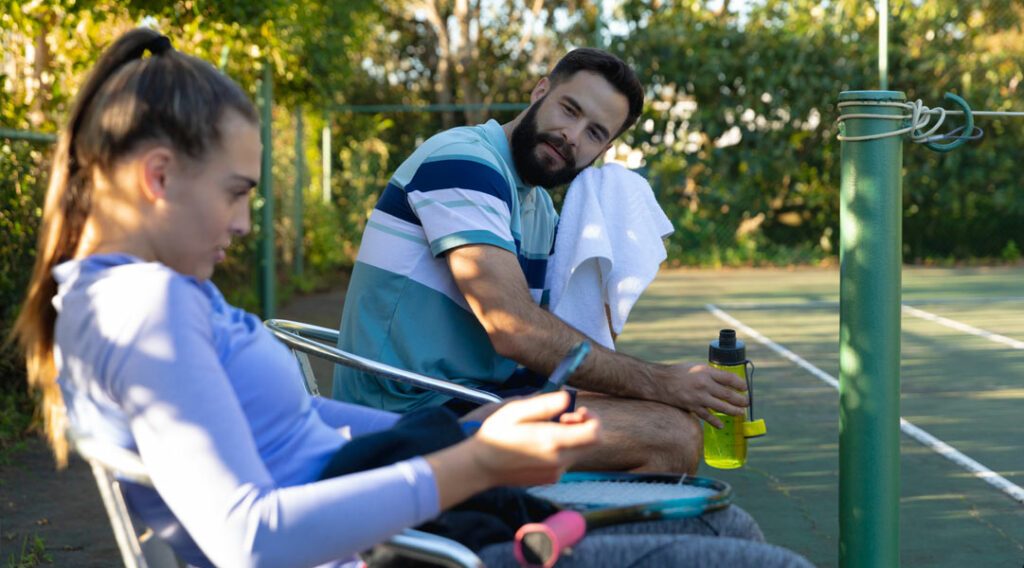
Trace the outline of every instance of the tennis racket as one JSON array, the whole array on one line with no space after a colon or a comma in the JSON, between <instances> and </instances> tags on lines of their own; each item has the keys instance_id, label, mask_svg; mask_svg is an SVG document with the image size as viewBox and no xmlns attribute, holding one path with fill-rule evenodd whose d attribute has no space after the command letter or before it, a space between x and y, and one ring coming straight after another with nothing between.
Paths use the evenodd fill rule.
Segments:
<instances>
[{"instance_id":1,"label":"tennis racket","mask_svg":"<svg viewBox=\"0 0 1024 568\"><path fill-rule=\"evenodd\" d=\"M555 484L528 488L529 492L535 496L553 501L562 506L563 510L538 523L525 524L517 532L514 547L515 556L522 566L551 568L566 549L578 543L590 529L617 524L664 519L678 519L696 516L728 506L731 502L732 488L726 483L718 480L684 475L609 473L567 473Z\"/></svg>"}]
</instances>

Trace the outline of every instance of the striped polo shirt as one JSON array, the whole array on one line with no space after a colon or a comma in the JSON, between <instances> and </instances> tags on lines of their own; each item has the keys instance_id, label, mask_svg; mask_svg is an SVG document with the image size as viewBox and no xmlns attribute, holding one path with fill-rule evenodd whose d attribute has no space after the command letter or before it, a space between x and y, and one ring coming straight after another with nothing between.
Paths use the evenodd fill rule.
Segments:
<instances>
[{"instance_id":1,"label":"striped polo shirt","mask_svg":"<svg viewBox=\"0 0 1024 568\"><path fill-rule=\"evenodd\" d=\"M523 185L516 172L508 141L500 124L493 120L481 125L449 129L426 140L394 173L368 220L346 294L338 346L344 350L405 369L474 386L503 383L516 370L516 362L498 355L455 283L445 257L447 250L472 243L495 246L516 254L535 302L544 307L548 300L544 284L548 258L552 250L557 216L550 197L542 188ZM400 412L423 406L443 404L449 398L339 366L335 368L333 394L338 399Z\"/></svg>"}]
</instances>

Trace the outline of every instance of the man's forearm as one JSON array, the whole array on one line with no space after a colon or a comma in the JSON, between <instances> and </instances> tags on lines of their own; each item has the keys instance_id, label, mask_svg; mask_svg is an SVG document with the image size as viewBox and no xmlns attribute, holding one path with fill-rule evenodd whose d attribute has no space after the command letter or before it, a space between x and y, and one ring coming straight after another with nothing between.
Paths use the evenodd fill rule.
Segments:
<instances>
[{"instance_id":1,"label":"man's forearm","mask_svg":"<svg viewBox=\"0 0 1024 568\"><path fill-rule=\"evenodd\" d=\"M471 245L449 251L448 260L455 281L477 319L484 328L497 353L535 371L550 374L573 345L587 337L559 318L534 304L517 259L507 251L486 245ZM665 366L649 363L595 345L594 351L570 379L570 384L578 388L612 395L657 400L661 394L659 377L654 376Z\"/></svg>"},{"instance_id":2,"label":"man's forearm","mask_svg":"<svg viewBox=\"0 0 1024 568\"><path fill-rule=\"evenodd\" d=\"M658 372L661 366L604 348L591 340L593 349L583 364L570 378L569 384L579 389L624 397L657 400L660 393ZM577 342L588 338L556 316L534 305L530 312L521 316L530 325L524 325L516 343L516 350L506 356L533 370L547 374L551 373L572 346Z\"/></svg>"},{"instance_id":3,"label":"man's forearm","mask_svg":"<svg viewBox=\"0 0 1024 568\"><path fill-rule=\"evenodd\" d=\"M498 353L538 372L551 373L570 348L585 336L554 315L539 307L532 300L523 274L514 255L502 249L485 245L469 245L449 251L449 264L458 287ZM694 413L718 426L711 410L741 416L748 400L739 391L746 390L744 381L732 373L699 364L666 365L647 362L597 346L582 367L570 379L570 384L581 389L618 396L657 401Z\"/></svg>"}]
</instances>

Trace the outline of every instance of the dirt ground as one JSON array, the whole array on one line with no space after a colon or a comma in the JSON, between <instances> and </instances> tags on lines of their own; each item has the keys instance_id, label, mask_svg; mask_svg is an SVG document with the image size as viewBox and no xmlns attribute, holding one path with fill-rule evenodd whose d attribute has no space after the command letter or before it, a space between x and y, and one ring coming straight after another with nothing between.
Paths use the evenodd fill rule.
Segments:
<instances>
[{"instance_id":1,"label":"dirt ground","mask_svg":"<svg viewBox=\"0 0 1024 568\"><path fill-rule=\"evenodd\" d=\"M22 560L31 550L36 536L42 539L54 567L103 568L122 565L120 555L89 466L79 458L72 456L66 470L56 471L54 460L46 443L40 439L29 439L27 450L16 454L11 465L0 465L0 567L23 567ZM337 327L345 294L341 290L301 296L278 310L277 317L309 322L328 327ZM27 538L24 556L22 550ZM338 286L344 290L344 282Z\"/></svg>"},{"instance_id":2,"label":"dirt ground","mask_svg":"<svg viewBox=\"0 0 1024 568\"><path fill-rule=\"evenodd\" d=\"M41 439L31 439L28 444L28 450L15 455L13 465L0 466L0 564L20 566L23 542L27 539L26 551L30 551L36 535L45 541L45 553L50 555L54 566L95 567L116 566L120 564L120 555L89 467L77 457L70 458L68 469L57 472L48 446Z\"/></svg>"}]
</instances>

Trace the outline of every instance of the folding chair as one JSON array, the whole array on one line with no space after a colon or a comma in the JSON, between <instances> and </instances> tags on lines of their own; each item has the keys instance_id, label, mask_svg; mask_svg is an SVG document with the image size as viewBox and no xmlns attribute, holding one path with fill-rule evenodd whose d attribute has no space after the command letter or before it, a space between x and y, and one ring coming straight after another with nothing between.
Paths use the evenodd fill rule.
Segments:
<instances>
[{"instance_id":1,"label":"folding chair","mask_svg":"<svg viewBox=\"0 0 1024 568\"><path fill-rule=\"evenodd\" d=\"M347 352L336 347L339 334L337 330L306 323L280 319L268 319L263 323L271 332L289 347L299 363L307 391L316 396L320 395L316 377L309 360L311 354L333 363L343 365L377 376L434 391L479 404L502 402L501 397L485 391L464 386L442 379L435 378L398 368ZM439 536L410 529L378 546L388 547L411 558L436 562L438 557L433 558L421 556L422 547L430 541L437 546L439 550L430 550L432 554L451 554L449 566L484 566L483 562L471 551L459 543ZM414 534L417 539L407 539L409 534ZM457 559L456 552L452 544L458 546Z\"/></svg>"}]
</instances>

